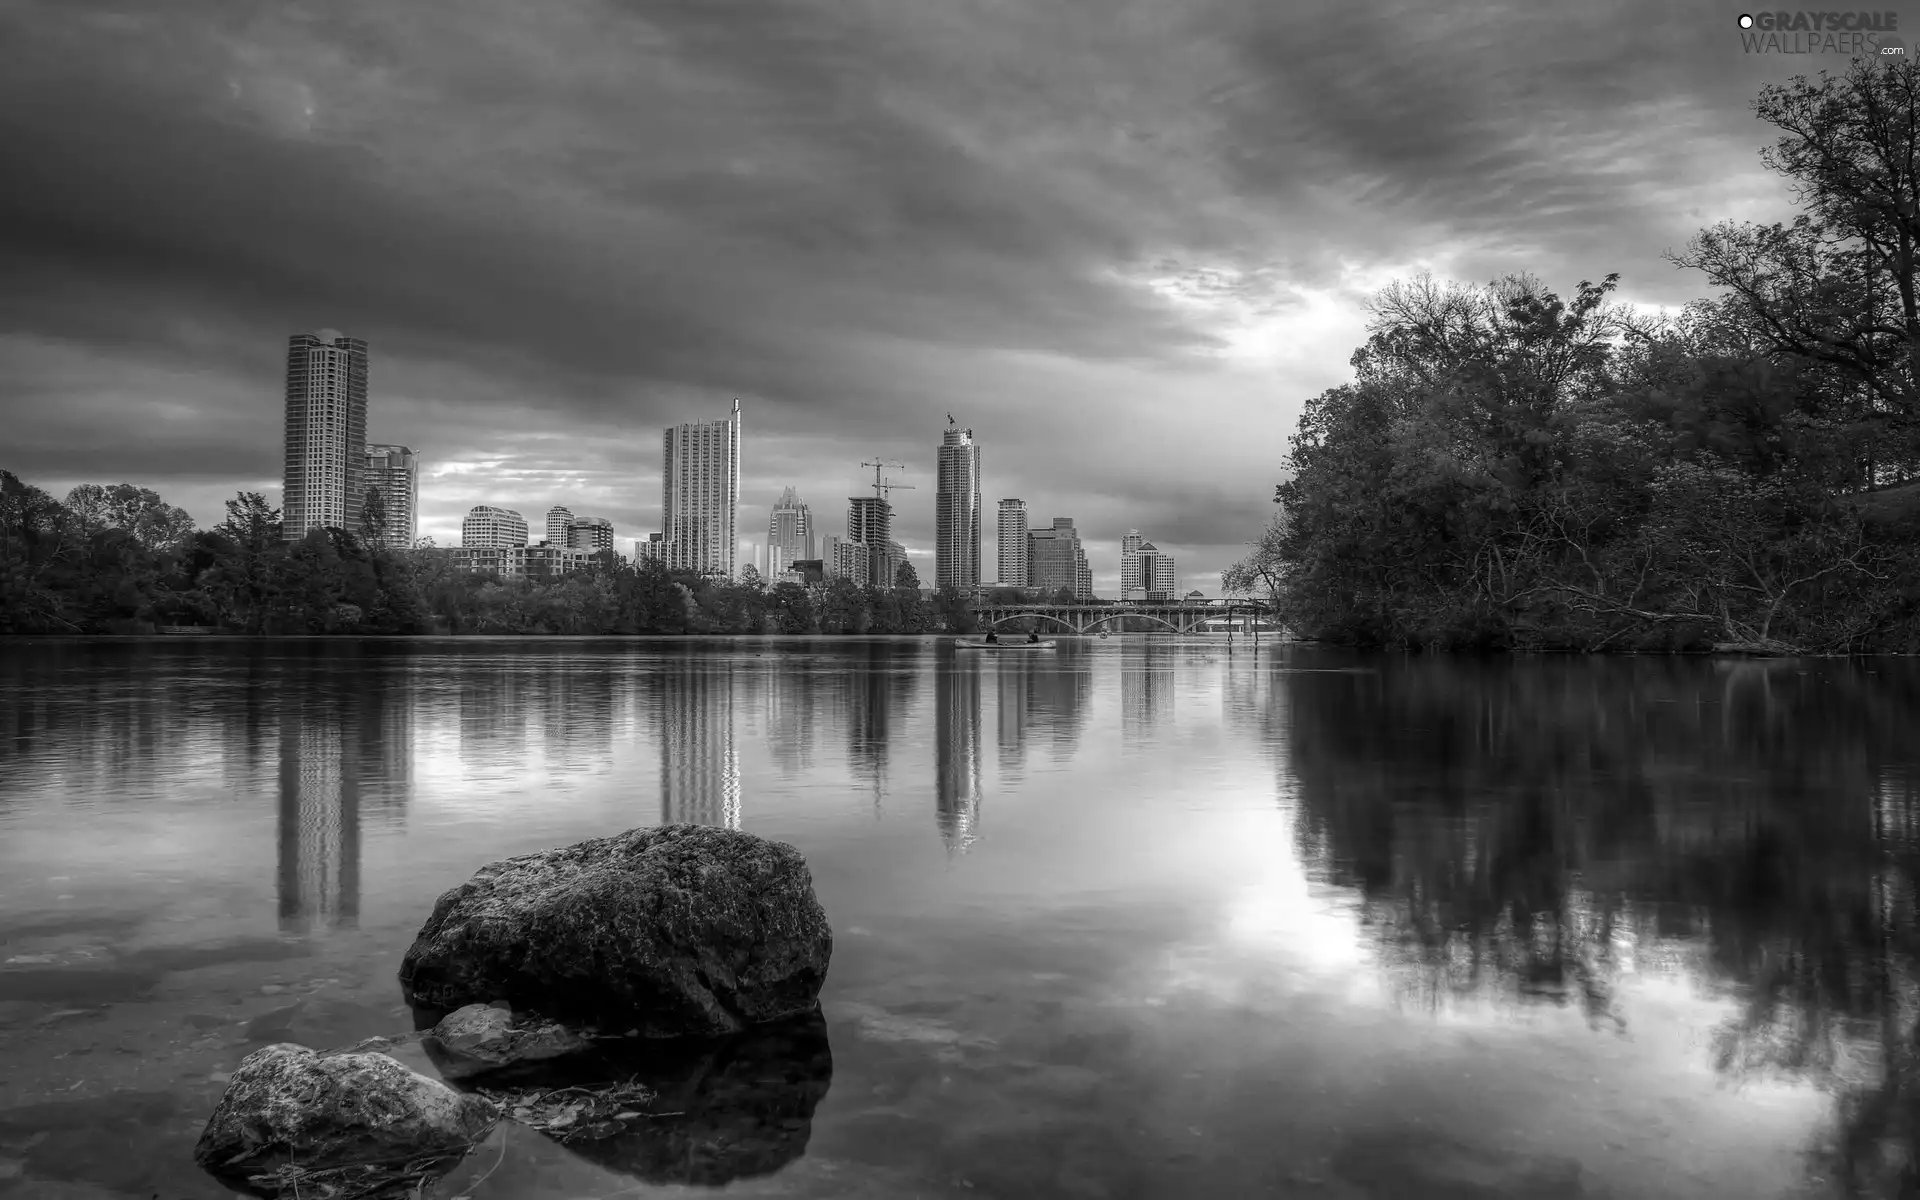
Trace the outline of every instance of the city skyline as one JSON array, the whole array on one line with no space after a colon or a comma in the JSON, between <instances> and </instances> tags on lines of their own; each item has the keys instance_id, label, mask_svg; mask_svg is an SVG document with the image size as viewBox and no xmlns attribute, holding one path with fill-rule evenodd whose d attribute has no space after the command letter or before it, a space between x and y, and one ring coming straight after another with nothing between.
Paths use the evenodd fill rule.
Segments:
<instances>
[{"instance_id":1,"label":"city skyline","mask_svg":"<svg viewBox=\"0 0 1920 1200\"><path fill-rule=\"evenodd\" d=\"M1003 6L956 19L950 6L911 2L851 12L813 0L775 10L579 3L565 20L502 4L473 22L345 0L326 23L263 7L239 23L204 1L119 11L27 1L0 15L21 68L0 81L6 116L0 383L14 471L59 495L80 482L138 482L211 526L238 489L279 497L280 379L288 331L338 326L376 348L377 437L423 453L421 532L447 544L471 505L562 497L628 531L656 529L657 429L741 399L756 415L743 495L845 496L861 457L885 455L931 485L927 430L961 410L992 454L991 492L1073 516L1096 548L1139 526L1194 579L1214 578L1267 522L1285 443L1306 398L1348 380L1372 292L1424 268L1468 282L1532 270L1561 292L1618 269L1627 301L1673 306L1709 290L1660 258L1713 220L1790 218L1789 196L1756 155L1772 139L1749 108L1758 85L1840 62L1832 56L1746 55L1729 13L1683 20L1644 0L1596 9L1420 6L1373 0L1313 12L1309 38L1290 9L1233 0L1199 10L1144 5L1123 21ZM899 540L931 549L935 511L901 504ZM960 64L997 61L1031 88L989 88ZM1501 29L1503 52L1435 32L1462 23ZM1098 591L1118 586L1111 552L1098 556Z\"/></svg>"}]
</instances>

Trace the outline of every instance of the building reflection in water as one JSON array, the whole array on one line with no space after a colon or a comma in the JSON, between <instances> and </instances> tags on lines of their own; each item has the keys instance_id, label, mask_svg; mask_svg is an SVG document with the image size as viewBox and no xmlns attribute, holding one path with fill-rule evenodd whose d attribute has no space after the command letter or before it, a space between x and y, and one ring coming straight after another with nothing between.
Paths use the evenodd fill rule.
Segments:
<instances>
[{"instance_id":1,"label":"building reflection in water","mask_svg":"<svg viewBox=\"0 0 1920 1200\"><path fill-rule=\"evenodd\" d=\"M995 663L997 745L1000 771L1003 778L1016 780L1025 770L1028 730L1033 718L1029 701L1033 666L1032 655L1000 655Z\"/></svg>"},{"instance_id":2,"label":"building reflection in water","mask_svg":"<svg viewBox=\"0 0 1920 1200\"><path fill-rule=\"evenodd\" d=\"M517 768L526 761L528 734L527 677L515 668L482 671L463 666L459 689L460 757L468 769L489 772L499 764Z\"/></svg>"},{"instance_id":3,"label":"building reflection in water","mask_svg":"<svg viewBox=\"0 0 1920 1200\"><path fill-rule=\"evenodd\" d=\"M735 674L729 662L690 656L661 664L656 680L658 702L656 710L660 741L662 823L692 823L739 829L742 818L740 767L735 728Z\"/></svg>"},{"instance_id":4,"label":"building reflection in water","mask_svg":"<svg viewBox=\"0 0 1920 1200\"><path fill-rule=\"evenodd\" d=\"M872 792L875 816L879 816L889 761L891 731L907 720L914 705L921 671L926 669L916 645L874 641L853 649L854 659L842 677L848 680L845 710L847 717L847 756L851 768Z\"/></svg>"},{"instance_id":5,"label":"building reflection in water","mask_svg":"<svg viewBox=\"0 0 1920 1200\"><path fill-rule=\"evenodd\" d=\"M981 662L977 657L959 656L938 666L935 721L936 817L940 834L950 853L964 853L974 841L978 824L981 787Z\"/></svg>"},{"instance_id":6,"label":"building reflection in water","mask_svg":"<svg viewBox=\"0 0 1920 1200\"><path fill-rule=\"evenodd\" d=\"M351 665L352 683L334 688L308 676L297 661L291 678L276 678L279 695L278 916L282 932L297 933L356 928L359 919L361 842L368 826L404 824L412 774L414 698L411 680L404 674L384 671L381 659L371 658ZM269 690L248 686L248 709L263 703ZM233 724L240 731L259 729L251 713Z\"/></svg>"},{"instance_id":7,"label":"building reflection in water","mask_svg":"<svg viewBox=\"0 0 1920 1200\"><path fill-rule=\"evenodd\" d=\"M1176 680L1174 661L1178 647L1150 640L1137 647L1130 647L1121 661L1121 699L1123 744L1129 745L1150 740L1156 728L1170 725L1173 717Z\"/></svg>"},{"instance_id":8,"label":"building reflection in water","mask_svg":"<svg viewBox=\"0 0 1920 1200\"><path fill-rule=\"evenodd\" d=\"M614 680L608 665L599 661L570 661L562 659L534 679L533 703L541 723L544 758L548 770L557 775L584 771L603 766L611 759L614 734Z\"/></svg>"},{"instance_id":9,"label":"building reflection in water","mask_svg":"<svg viewBox=\"0 0 1920 1200\"><path fill-rule=\"evenodd\" d=\"M822 680L813 672L802 670L777 671L765 682L763 724L772 762L785 778L797 778L810 772L814 764L813 746L817 733L818 712L815 702L815 690Z\"/></svg>"},{"instance_id":10,"label":"building reflection in water","mask_svg":"<svg viewBox=\"0 0 1920 1200\"><path fill-rule=\"evenodd\" d=\"M1085 663L1063 653L1038 655L1000 655L995 659L998 749L1001 771L1014 778L1025 768L1029 750L1042 740L1051 746L1054 762L1063 762L1073 755L1086 720L1092 679Z\"/></svg>"}]
</instances>

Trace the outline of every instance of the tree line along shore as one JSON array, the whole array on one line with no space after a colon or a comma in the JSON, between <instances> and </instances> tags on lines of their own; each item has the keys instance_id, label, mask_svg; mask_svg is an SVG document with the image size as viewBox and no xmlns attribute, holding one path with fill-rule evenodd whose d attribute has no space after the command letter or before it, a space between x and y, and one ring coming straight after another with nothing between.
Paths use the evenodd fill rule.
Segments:
<instances>
[{"instance_id":1,"label":"tree line along shore","mask_svg":"<svg viewBox=\"0 0 1920 1200\"><path fill-rule=\"evenodd\" d=\"M1920 63L1859 59L1843 73L1762 88L1753 110L1778 136L1761 161L1788 184L1798 215L1780 224L1726 222L1703 231L1668 261L1702 275L1718 294L1658 316L1618 303L1615 274L1560 296L1527 274L1472 288L1421 278L1395 283L1373 299L1368 341L1352 355L1353 380L1309 400L1290 445L1275 521L1225 582L1270 596L1282 621L1305 636L1357 646L1477 650L1666 651L1729 649L1777 653L1910 653L1920 650L1920 168L1910 149L1920 142Z\"/></svg>"}]
</instances>

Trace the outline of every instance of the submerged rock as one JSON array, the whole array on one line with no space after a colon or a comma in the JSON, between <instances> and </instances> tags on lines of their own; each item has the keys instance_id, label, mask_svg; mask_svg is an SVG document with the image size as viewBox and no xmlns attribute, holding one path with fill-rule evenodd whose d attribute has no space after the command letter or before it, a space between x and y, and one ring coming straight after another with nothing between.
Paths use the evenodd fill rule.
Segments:
<instances>
[{"instance_id":1,"label":"submerged rock","mask_svg":"<svg viewBox=\"0 0 1920 1200\"><path fill-rule=\"evenodd\" d=\"M516 1008L598 1022L610 1029L638 1028L646 1037L719 1036L814 1010L828 968L833 938L804 859L793 847L738 831L670 824L488 864L466 883L444 894L403 960L400 977L411 1004L447 1011L504 997Z\"/></svg>"},{"instance_id":2,"label":"submerged rock","mask_svg":"<svg viewBox=\"0 0 1920 1200\"><path fill-rule=\"evenodd\" d=\"M275 1044L249 1055L234 1073L194 1150L195 1163L222 1178L253 1177L294 1162L307 1171L405 1160L440 1154L456 1157L486 1134L498 1117L494 1106L482 1097L466 1094L412 1071L385 1054L350 1051L323 1054L293 1044Z\"/></svg>"},{"instance_id":3,"label":"submerged rock","mask_svg":"<svg viewBox=\"0 0 1920 1200\"><path fill-rule=\"evenodd\" d=\"M756 1026L748 1032L723 1039L597 1039L588 1050L457 1086L477 1089L499 1102L507 1117L536 1127L581 1158L648 1183L720 1187L737 1180L772 1174L802 1157L810 1140L813 1114L831 1087L833 1062L825 1019L817 1009L804 1016ZM437 1067L445 1062L428 1042Z\"/></svg>"},{"instance_id":4,"label":"submerged rock","mask_svg":"<svg viewBox=\"0 0 1920 1200\"><path fill-rule=\"evenodd\" d=\"M510 1070L521 1065L580 1053L591 1047L588 1038L557 1023L535 1017L517 1020L510 1010L499 1006L474 1004L459 1009L443 1018L434 1028L425 1050L448 1080L472 1078Z\"/></svg>"}]
</instances>

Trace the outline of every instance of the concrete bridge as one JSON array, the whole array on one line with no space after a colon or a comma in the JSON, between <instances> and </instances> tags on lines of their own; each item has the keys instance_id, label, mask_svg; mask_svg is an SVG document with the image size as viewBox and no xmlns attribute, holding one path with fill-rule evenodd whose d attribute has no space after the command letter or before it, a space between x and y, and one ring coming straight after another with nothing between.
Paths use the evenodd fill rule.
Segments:
<instances>
[{"instance_id":1,"label":"concrete bridge","mask_svg":"<svg viewBox=\"0 0 1920 1200\"><path fill-rule=\"evenodd\" d=\"M1073 605L1043 604L994 604L975 609L975 617L984 628L993 629L1004 623L1031 618L1077 635L1096 633L1106 626L1129 618L1156 623L1171 632L1184 634L1245 627L1266 614L1262 607L1248 603L1214 604L1161 604Z\"/></svg>"}]
</instances>

